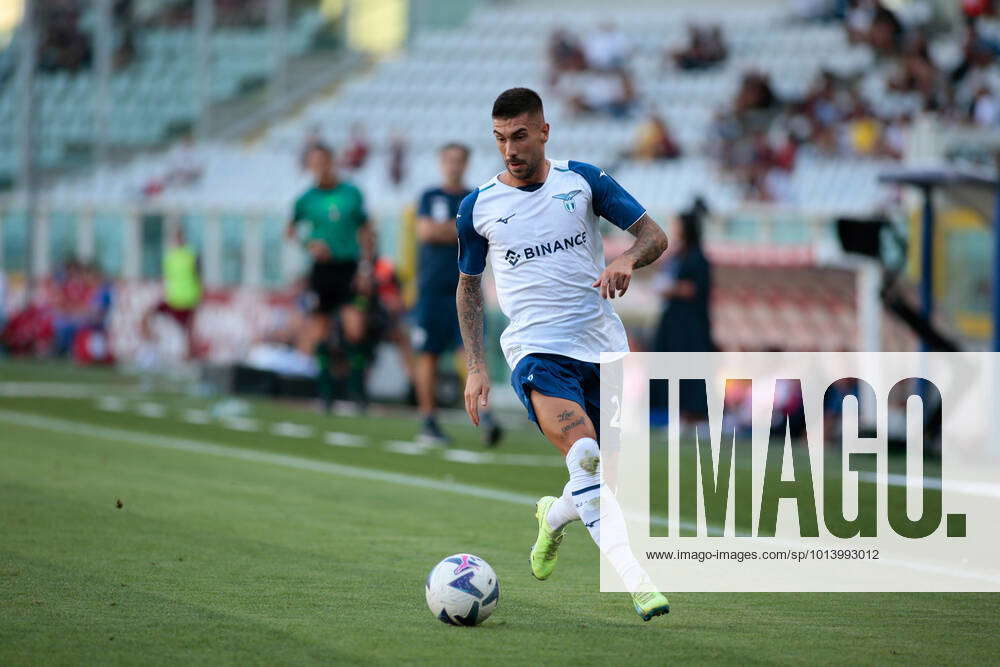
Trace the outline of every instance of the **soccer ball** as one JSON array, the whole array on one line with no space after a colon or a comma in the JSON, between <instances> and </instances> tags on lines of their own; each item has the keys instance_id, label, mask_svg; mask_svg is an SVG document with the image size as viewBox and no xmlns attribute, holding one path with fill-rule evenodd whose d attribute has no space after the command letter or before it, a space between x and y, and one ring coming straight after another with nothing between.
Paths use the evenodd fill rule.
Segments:
<instances>
[{"instance_id":1,"label":"soccer ball","mask_svg":"<svg viewBox=\"0 0 1000 667\"><path fill-rule=\"evenodd\" d=\"M490 565L482 558L469 554L455 554L444 559L431 570L426 581L426 601L432 613L442 622L452 625L474 626L486 620L494 611L498 603L500 591L498 578Z\"/></svg>"}]
</instances>

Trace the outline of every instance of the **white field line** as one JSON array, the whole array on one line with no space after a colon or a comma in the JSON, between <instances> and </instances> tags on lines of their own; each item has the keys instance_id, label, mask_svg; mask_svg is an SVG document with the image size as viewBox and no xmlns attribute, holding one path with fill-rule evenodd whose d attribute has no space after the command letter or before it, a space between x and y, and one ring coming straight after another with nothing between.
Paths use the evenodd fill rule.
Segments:
<instances>
[{"instance_id":1,"label":"white field line","mask_svg":"<svg viewBox=\"0 0 1000 667\"><path fill-rule=\"evenodd\" d=\"M940 489L946 487L949 493L954 492L966 495L978 496L988 498L1000 498L1000 484L992 484L987 482L954 480L949 478L947 482L943 482L942 479L929 477L926 481L927 488ZM918 475L908 477L901 474L887 474L888 484L895 486L910 486L920 489L924 488L924 482L922 477ZM863 482L877 482L879 476L864 472L860 477Z\"/></svg>"},{"instance_id":2,"label":"white field line","mask_svg":"<svg viewBox=\"0 0 1000 667\"><path fill-rule=\"evenodd\" d=\"M42 382L11 382L0 382L0 396L16 398L93 398L96 391L107 391L111 390L124 391L129 391L128 388L110 386L104 387L99 385L82 383Z\"/></svg>"},{"instance_id":3,"label":"white field line","mask_svg":"<svg viewBox=\"0 0 1000 667\"><path fill-rule=\"evenodd\" d=\"M416 455L422 455L433 449L439 447L432 445L415 441L387 440L384 444L384 448L388 451L401 454Z\"/></svg>"},{"instance_id":4,"label":"white field line","mask_svg":"<svg viewBox=\"0 0 1000 667\"><path fill-rule=\"evenodd\" d=\"M476 464L493 463L493 458L490 453L470 450L458 449L447 449L442 452L442 458L449 461L456 462Z\"/></svg>"},{"instance_id":5,"label":"white field line","mask_svg":"<svg viewBox=\"0 0 1000 667\"><path fill-rule=\"evenodd\" d=\"M76 436L82 435L141 446L203 454L282 467L451 493L531 507L538 500L536 496L478 486L374 469L315 460L294 456L220 445L198 440L179 438L123 429L99 426L73 421L0 409L0 421L36 429ZM968 572L936 565L898 559L884 559L893 564L913 570L957 578L985 581L995 585L1000 583L1000 577L985 573ZM661 517L652 517L650 522L665 526L666 520ZM753 541L776 542L766 538L757 538ZM788 546L802 546L789 540Z\"/></svg>"},{"instance_id":6,"label":"white field line","mask_svg":"<svg viewBox=\"0 0 1000 667\"><path fill-rule=\"evenodd\" d=\"M166 409L162 404L150 402L144 402L136 405L136 412L141 415L152 418L163 418L166 413Z\"/></svg>"},{"instance_id":7,"label":"white field line","mask_svg":"<svg viewBox=\"0 0 1000 667\"><path fill-rule=\"evenodd\" d=\"M449 461L470 464L494 464L516 466L533 466L540 465L558 467L563 465L562 458L555 456L482 452L474 450L455 449L443 450L442 457ZM32 383L8 382L0 384L0 396L59 398L92 398L93 386L77 384L36 382ZM285 421L281 421L265 426L249 418L237 416L219 417L218 424L229 429L245 432L257 432L265 428L277 436L305 439L317 435L311 426ZM397 453L412 455L428 454L439 447L415 441L390 441L385 442L387 450ZM323 436L327 445L346 447L365 447L370 444L367 438L348 433L329 432ZM136 413L149 418L164 418L168 412L165 405L147 401L132 406ZM180 419L184 422L197 425L211 424L214 420L208 411L195 409L181 410ZM124 412L128 406L126 400L117 396L106 396L97 399L97 409L109 412ZM343 407L342 412L357 416L357 409L348 405ZM462 416L465 412L455 411L455 415Z\"/></svg>"},{"instance_id":8,"label":"white field line","mask_svg":"<svg viewBox=\"0 0 1000 667\"><path fill-rule=\"evenodd\" d=\"M309 438L314 436L315 432L313 428L309 426L291 422L282 421L274 423L270 426L270 432L276 435L297 438Z\"/></svg>"},{"instance_id":9,"label":"white field line","mask_svg":"<svg viewBox=\"0 0 1000 667\"><path fill-rule=\"evenodd\" d=\"M207 411L194 409L187 409L182 414L183 421L193 424L203 425L211 423L212 419Z\"/></svg>"},{"instance_id":10,"label":"white field line","mask_svg":"<svg viewBox=\"0 0 1000 667\"><path fill-rule=\"evenodd\" d=\"M275 465L288 468L459 494L467 496L525 505L533 505L537 500L537 496L454 482L425 478L419 476L315 460L301 457L220 445L205 441L167 436L124 429L92 425L85 423L0 409L0 421L27 427L71 435L81 435L141 446L204 454L245 461Z\"/></svg>"},{"instance_id":11,"label":"white field line","mask_svg":"<svg viewBox=\"0 0 1000 667\"><path fill-rule=\"evenodd\" d=\"M97 404L98 409L110 412L120 412L125 411L126 403L122 398L111 396L107 396L98 399Z\"/></svg>"},{"instance_id":12,"label":"white field line","mask_svg":"<svg viewBox=\"0 0 1000 667\"><path fill-rule=\"evenodd\" d=\"M53 382L13 382L0 382L0 397L24 398L28 397L49 398L93 398L95 388L93 384ZM946 483L949 491L969 495L1000 499L1000 485L974 481L950 480ZM502 454L494 463L514 465L562 465L561 460L555 457L538 457L539 459L551 458L553 462L534 461L528 458L537 455ZM232 429L252 432L260 429L256 425L238 418L231 418L227 424L224 420L223 425ZM99 399L99 409L111 412L120 411L121 399L112 396ZM388 441L389 446L401 445L399 453L416 454L419 443L404 443L400 441ZM451 460L460 462L479 463L488 462L471 455L453 454ZM893 486L907 486L906 476L893 474L888 476L888 483ZM196 410L184 414L184 421L196 424L208 423L193 415ZM942 481L938 478L927 478L927 485L931 488L942 488ZM465 414L457 410L448 415L448 421L457 421ZM348 443L346 439L341 442L334 442L327 437L327 444L342 446L362 446ZM343 415L357 416L357 412L344 405L340 411ZM862 475L862 481L878 481L872 475ZM917 478L912 484L919 486L923 483Z\"/></svg>"},{"instance_id":13,"label":"white field line","mask_svg":"<svg viewBox=\"0 0 1000 667\"><path fill-rule=\"evenodd\" d=\"M368 443L367 438L359 435L341 432L327 432L324 437L325 443L332 446L353 447L366 447Z\"/></svg>"},{"instance_id":14,"label":"white field line","mask_svg":"<svg viewBox=\"0 0 1000 667\"><path fill-rule=\"evenodd\" d=\"M234 430L244 432L258 432L260 429L259 423L254 419L235 416L229 416L220 418L220 423L225 427Z\"/></svg>"},{"instance_id":15,"label":"white field line","mask_svg":"<svg viewBox=\"0 0 1000 667\"><path fill-rule=\"evenodd\" d=\"M493 464L519 466L537 466L562 467L566 464L563 459L555 456L526 454L509 454L460 449L444 449L441 455L444 460L455 462L471 464Z\"/></svg>"}]
</instances>

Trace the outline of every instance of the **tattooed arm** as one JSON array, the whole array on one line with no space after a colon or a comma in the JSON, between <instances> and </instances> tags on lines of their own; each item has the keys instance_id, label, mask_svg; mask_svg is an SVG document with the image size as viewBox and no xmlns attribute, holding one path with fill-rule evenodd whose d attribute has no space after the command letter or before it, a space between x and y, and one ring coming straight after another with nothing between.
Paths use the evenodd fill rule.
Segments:
<instances>
[{"instance_id":1,"label":"tattooed arm","mask_svg":"<svg viewBox=\"0 0 1000 667\"><path fill-rule=\"evenodd\" d=\"M636 239L632 246L610 264L592 286L600 288L602 298L613 298L624 295L629 286L633 271L648 265L658 259L667 248L668 242L665 234L655 221L650 218L647 213L627 229Z\"/></svg>"},{"instance_id":2,"label":"tattooed arm","mask_svg":"<svg viewBox=\"0 0 1000 667\"><path fill-rule=\"evenodd\" d=\"M484 304L481 275L468 275L460 272L456 301L463 344L466 352L467 368L467 379L464 397L466 409L474 425L479 426L479 409L487 407L490 388L485 357L484 332Z\"/></svg>"}]
</instances>

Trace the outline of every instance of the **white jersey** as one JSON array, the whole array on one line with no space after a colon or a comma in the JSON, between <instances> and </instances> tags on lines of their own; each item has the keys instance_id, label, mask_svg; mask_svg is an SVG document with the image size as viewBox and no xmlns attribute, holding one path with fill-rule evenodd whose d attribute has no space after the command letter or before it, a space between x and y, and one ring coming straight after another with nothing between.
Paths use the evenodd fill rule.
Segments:
<instances>
[{"instance_id":1,"label":"white jersey","mask_svg":"<svg viewBox=\"0 0 1000 667\"><path fill-rule=\"evenodd\" d=\"M646 210L603 170L588 164L572 161L550 160L550 170L545 183L518 188L503 184L496 176L463 199L456 221L459 241L459 271L470 276L483 273L488 255L492 265L500 307L510 322L501 337L501 347L511 370L528 353L550 353L599 364L601 352L627 353L628 345L624 326L607 299L601 298L599 289L591 286L605 269L603 244L598 227L599 216L625 230L641 218Z\"/></svg>"}]
</instances>

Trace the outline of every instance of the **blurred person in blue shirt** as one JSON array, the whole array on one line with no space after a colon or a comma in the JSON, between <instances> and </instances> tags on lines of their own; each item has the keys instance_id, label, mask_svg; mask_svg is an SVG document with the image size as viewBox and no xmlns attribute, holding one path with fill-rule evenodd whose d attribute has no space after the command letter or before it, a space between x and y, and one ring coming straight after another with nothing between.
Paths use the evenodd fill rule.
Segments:
<instances>
[{"instance_id":1,"label":"blurred person in blue shirt","mask_svg":"<svg viewBox=\"0 0 1000 667\"><path fill-rule=\"evenodd\" d=\"M652 352L710 352L716 349L713 341L710 308L710 298L712 286L712 272L710 263L702 250L702 217L707 209L699 199L691 209L675 219L670 238L675 240L677 250L669 255L657 277L657 288L663 300L663 309L653 340ZM702 397L685 394L679 405L682 418L697 420L704 417ZM663 425L666 421L667 396L661 391L651 396L651 417L653 425Z\"/></svg>"},{"instance_id":2,"label":"blurred person in blue shirt","mask_svg":"<svg viewBox=\"0 0 1000 667\"><path fill-rule=\"evenodd\" d=\"M420 440L434 444L445 444L450 440L437 423L436 412L437 370L441 354L458 350L462 344L456 306L458 244L456 222L459 205L470 191L463 181L471 152L463 144L451 143L441 147L439 154L442 184L427 190L420 197L417 210L418 263L417 272L418 299L413 314L412 342L416 355L415 382L418 405L423 421ZM491 417L485 417L484 440L489 447L496 445L503 432Z\"/></svg>"}]
</instances>

